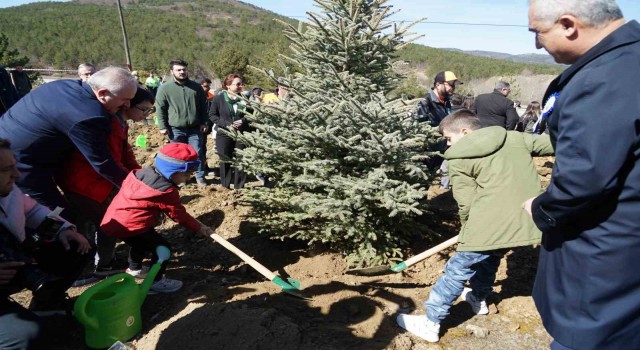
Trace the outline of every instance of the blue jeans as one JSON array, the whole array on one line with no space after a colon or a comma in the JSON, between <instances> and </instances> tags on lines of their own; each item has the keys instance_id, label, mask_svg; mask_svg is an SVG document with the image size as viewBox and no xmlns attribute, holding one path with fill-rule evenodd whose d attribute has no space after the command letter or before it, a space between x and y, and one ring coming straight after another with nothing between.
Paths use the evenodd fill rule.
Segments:
<instances>
[{"instance_id":1,"label":"blue jeans","mask_svg":"<svg viewBox=\"0 0 640 350\"><path fill-rule=\"evenodd\" d=\"M0 296L0 349L18 350L36 348L44 348L44 325L42 320L37 316L18 304Z\"/></svg>"},{"instance_id":2,"label":"blue jeans","mask_svg":"<svg viewBox=\"0 0 640 350\"><path fill-rule=\"evenodd\" d=\"M197 153L200 164L195 174L197 179L204 179L204 167L206 163L206 157L204 151L202 147L203 140L203 135L199 128L181 128L171 127L171 131L170 136L171 142L186 143L193 147Z\"/></svg>"},{"instance_id":3,"label":"blue jeans","mask_svg":"<svg viewBox=\"0 0 640 350\"><path fill-rule=\"evenodd\" d=\"M454 301L461 295L465 284L469 280L472 289L472 293L478 300L485 300L492 291L492 287L500 262L501 256L494 251L480 252L458 252L446 262L444 274L438 280L430 293L429 298L424 304L427 309L426 317L434 323L439 323L449 315L449 310Z\"/></svg>"}]
</instances>

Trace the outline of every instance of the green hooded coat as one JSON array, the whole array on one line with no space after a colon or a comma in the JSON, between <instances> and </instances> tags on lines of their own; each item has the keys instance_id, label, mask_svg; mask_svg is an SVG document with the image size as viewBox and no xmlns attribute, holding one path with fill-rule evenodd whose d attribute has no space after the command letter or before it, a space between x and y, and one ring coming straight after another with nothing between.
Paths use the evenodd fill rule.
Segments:
<instances>
[{"instance_id":1,"label":"green hooded coat","mask_svg":"<svg viewBox=\"0 0 640 350\"><path fill-rule=\"evenodd\" d=\"M458 204L460 219L462 224L457 251L483 251L535 244L540 242L541 234L522 205L527 199L538 196L542 191L539 177L533 162L532 155L538 156L553 155L553 149L548 135L534 135L511 131L506 131L503 127L495 126L476 130L463 137L445 152L454 196Z\"/></svg>"}]
</instances>

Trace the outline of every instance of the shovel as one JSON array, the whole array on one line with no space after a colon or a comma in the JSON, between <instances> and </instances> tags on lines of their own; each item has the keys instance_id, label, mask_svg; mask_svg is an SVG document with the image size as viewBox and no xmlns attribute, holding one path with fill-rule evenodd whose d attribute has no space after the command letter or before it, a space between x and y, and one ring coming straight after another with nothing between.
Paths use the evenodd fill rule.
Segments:
<instances>
[{"instance_id":1,"label":"shovel","mask_svg":"<svg viewBox=\"0 0 640 350\"><path fill-rule=\"evenodd\" d=\"M353 269L346 271L347 274L367 276L371 276L384 275L402 271L410 266L431 256L457 243L458 235L448 240L400 263L391 267L384 265L358 269Z\"/></svg>"},{"instance_id":2,"label":"shovel","mask_svg":"<svg viewBox=\"0 0 640 350\"><path fill-rule=\"evenodd\" d=\"M219 235L215 233L209 236L225 248L233 253L256 270L256 271L275 284L282 288L282 291L293 296L304 299L309 299L299 289L301 283L289 277L286 282L282 277L277 275L255 260L229 242Z\"/></svg>"}]
</instances>

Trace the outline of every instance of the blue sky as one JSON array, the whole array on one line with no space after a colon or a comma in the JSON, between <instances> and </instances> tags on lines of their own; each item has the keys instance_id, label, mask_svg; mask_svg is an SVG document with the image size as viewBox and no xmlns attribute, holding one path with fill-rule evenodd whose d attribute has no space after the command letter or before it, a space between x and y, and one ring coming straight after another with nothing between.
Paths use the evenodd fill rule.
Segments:
<instances>
[{"instance_id":1,"label":"blue sky","mask_svg":"<svg viewBox=\"0 0 640 350\"><path fill-rule=\"evenodd\" d=\"M530 53L534 52L546 53L542 50L536 52L533 35L527 31L527 0L456 0L454 5L447 1L437 0L390 0L389 4L393 5L399 12L390 19L398 21L409 21L426 17L428 22L468 23L481 24L519 25L514 27L466 25L459 24L421 23L413 27L413 32L426 35L418 43L441 48L456 48L466 50L479 50L503 52L514 54ZM307 11L317 11L312 0L243 0L243 1L288 17L305 20ZM640 0L617 0L627 20L640 19ZM17 6L34 0L0 0L0 7Z\"/></svg>"}]
</instances>

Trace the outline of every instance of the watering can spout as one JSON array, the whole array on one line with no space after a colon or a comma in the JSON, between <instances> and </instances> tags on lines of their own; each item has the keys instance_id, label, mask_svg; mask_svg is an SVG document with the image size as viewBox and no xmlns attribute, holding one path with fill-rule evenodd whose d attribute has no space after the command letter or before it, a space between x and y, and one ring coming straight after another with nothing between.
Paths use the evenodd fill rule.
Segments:
<instances>
[{"instance_id":1,"label":"watering can spout","mask_svg":"<svg viewBox=\"0 0 640 350\"><path fill-rule=\"evenodd\" d=\"M164 246L158 246L156 249L156 254L158 257L158 262L152 266L145 279L140 287L140 303L142 303L146 297L160 269L163 262L169 259L171 254L169 249Z\"/></svg>"}]
</instances>

